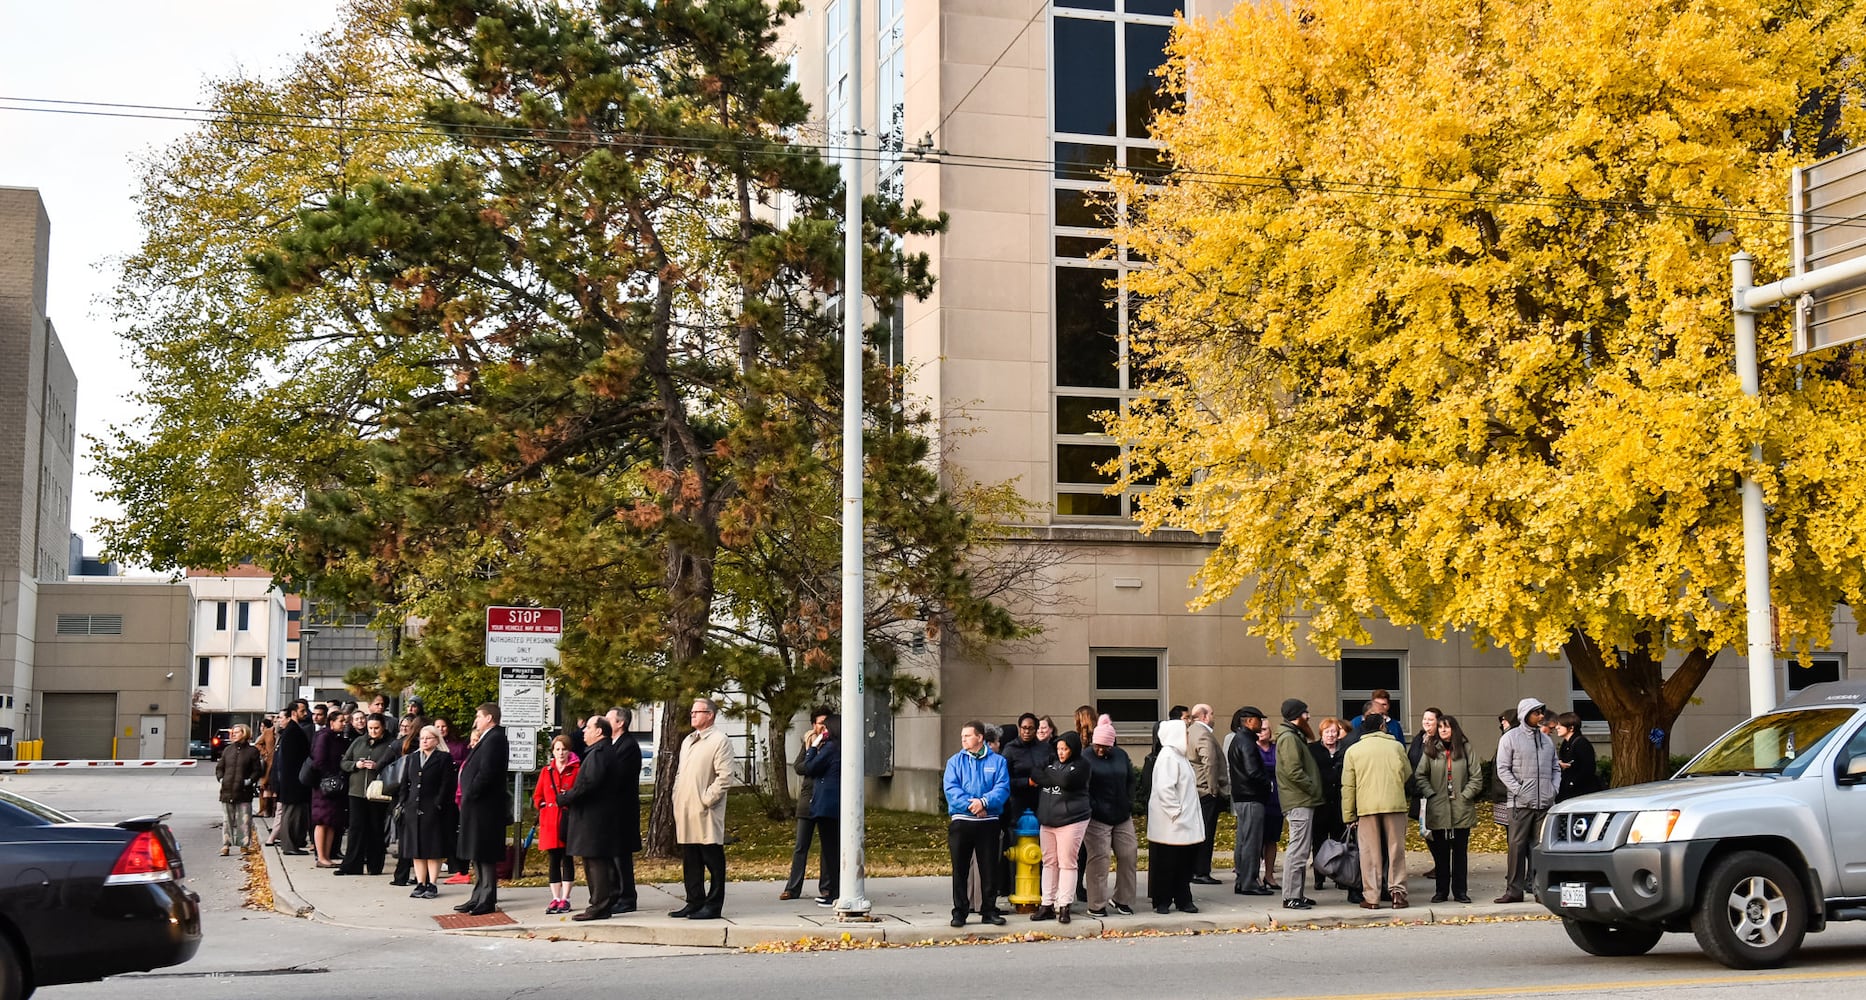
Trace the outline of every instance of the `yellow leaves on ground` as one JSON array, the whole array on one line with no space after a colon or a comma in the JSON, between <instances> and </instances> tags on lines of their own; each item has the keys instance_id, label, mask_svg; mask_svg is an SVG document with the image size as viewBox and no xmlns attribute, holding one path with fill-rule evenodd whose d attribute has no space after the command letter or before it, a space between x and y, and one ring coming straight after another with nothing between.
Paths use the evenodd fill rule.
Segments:
<instances>
[{"instance_id":1,"label":"yellow leaves on ground","mask_svg":"<svg viewBox=\"0 0 1866 1000\"><path fill-rule=\"evenodd\" d=\"M1779 316L1765 322L1765 399L1744 399L1731 372L1728 254L1747 247L1771 273L1785 260L1784 167L1839 139L1859 103L1866 16L1851 0L1753 5L1717 0L1654 7L1611 0L1551 0L1476 6L1443 0L1317 0L1303 5L1239 4L1225 18L1193 21L1177 34L1169 79L1194 83L1188 101L1153 127L1182 171L1163 187L1117 182L1133 208L1125 237L1156 266L1130 278L1142 303L1137 344L1167 376L1115 429L1158 467L1159 485L1141 502L1142 525L1218 533L1221 542L1192 581L1204 606L1245 587L1257 631L1287 647L1300 612L1319 647L1361 639L1359 618L1376 613L1434 634L1457 627L1517 654L1554 650L1576 630L1627 646L1642 632L1714 650L1742 635L1738 476L1758 474L1776 507L1777 589L1803 643L1825 635L1826 608L1862 597L1864 378L1849 362L1796 368L1786 356ZM1748 456L1754 441L1765 444L1765 469Z\"/></svg>"}]
</instances>

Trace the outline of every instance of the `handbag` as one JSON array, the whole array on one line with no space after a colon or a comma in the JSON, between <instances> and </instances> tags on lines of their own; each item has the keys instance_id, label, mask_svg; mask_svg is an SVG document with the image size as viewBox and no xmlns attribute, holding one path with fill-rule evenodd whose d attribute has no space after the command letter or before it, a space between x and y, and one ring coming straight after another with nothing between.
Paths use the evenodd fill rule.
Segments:
<instances>
[{"instance_id":1,"label":"handbag","mask_svg":"<svg viewBox=\"0 0 1866 1000\"><path fill-rule=\"evenodd\" d=\"M318 780L318 769L311 759L307 758L301 765L296 776L300 784L307 787L314 787Z\"/></svg>"},{"instance_id":2,"label":"handbag","mask_svg":"<svg viewBox=\"0 0 1866 1000\"><path fill-rule=\"evenodd\" d=\"M345 779L337 775L330 775L322 778L318 783L318 791L327 796L335 796L343 793L346 786Z\"/></svg>"},{"instance_id":3,"label":"handbag","mask_svg":"<svg viewBox=\"0 0 1866 1000\"><path fill-rule=\"evenodd\" d=\"M1333 880L1341 887L1357 891L1361 886L1360 855L1355 827L1350 826L1341 833L1338 839L1332 836L1323 840L1315 853L1314 865L1317 872Z\"/></svg>"},{"instance_id":4,"label":"handbag","mask_svg":"<svg viewBox=\"0 0 1866 1000\"><path fill-rule=\"evenodd\" d=\"M378 801L393 799L398 796L401 787L405 779L405 764L409 760L409 756L399 756L378 770L378 779L370 784L381 786L381 792L384 797Z\"/></svg>"},{"instance_id":5,"label":"handbag","mask_svg":"<svg viewBox=\"0 0 1866 1000\"><path fill-rule=\"evenodd\" d=\"M384 802L393 800L393 796L385 792L383 779L378 778L370 781L367 786L365 798L370 801Z\"/></svg>"}]
</instances>

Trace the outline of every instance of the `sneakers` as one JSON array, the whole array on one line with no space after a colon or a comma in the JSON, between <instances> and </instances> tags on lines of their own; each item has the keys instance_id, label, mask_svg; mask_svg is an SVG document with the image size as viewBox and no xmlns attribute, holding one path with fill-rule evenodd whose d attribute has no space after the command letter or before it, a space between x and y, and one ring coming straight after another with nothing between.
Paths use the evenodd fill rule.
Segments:
<instances>
[{"instance_id":1,"label":"sneakers","mask_svg":"<svg viewBox=\"0 0 1866 1000\"><path fill-rule=\"evenodd\" d=\"M1315 901L1306 897L1286 898L1282 903L1283 907L1287 909L1304 910L1312 908L1315 904Z\"/></svg>"},{"instance_id":2,"label":"sneakers","mask_svg":"<svg viewBox=\"0 0 1866 1000\"><path fill-rule=\"evenodd\" d=\"M1100 919L1104 919L1108 917L1109 911L1105 909L1090 908L1086 912L1088 916Z\"/></svg>"},{"instance_id":3,"label":"sneakers","mask_svg":"<svg viewBox=\"0 0 1866 1000\"><path fill-rule=\"evenodd\" d=\"M1135 911L1129 906L1118 902L1112 905L1115 912L1122 915L1133 915Z\"/></svg>"},{"instance_id":4,"label":"sneakers","mask_svg":"<svg viewBox=\"0 0 1866 1000\"><path fill-rule=\"evenodd\" d=\"M835 901L834 897L823 895L815 898L815 903L820 907L832 907Z\"/></svg>"},{"instance_id":5,"label":"sneakers","mask_svg":"<svg viewBox=\"0 0 1866 1000\"><path fill-rule=\"evenodd\" d=\"M569 908L569 904L568 900L562 899L552 899L544 912L548 915L554 915L568 912Z\"/></svg>"},{"instance_id":6,"label":"sneakers","mask_svg":"<svg viewBox=\"0 0 1866 1000\"><path fill-rule=\"evenodd\" d=\"M460 872L450 876L442 881L442 884L470 884L472 880L469 872Z\"/></svg>"}]
</instances>

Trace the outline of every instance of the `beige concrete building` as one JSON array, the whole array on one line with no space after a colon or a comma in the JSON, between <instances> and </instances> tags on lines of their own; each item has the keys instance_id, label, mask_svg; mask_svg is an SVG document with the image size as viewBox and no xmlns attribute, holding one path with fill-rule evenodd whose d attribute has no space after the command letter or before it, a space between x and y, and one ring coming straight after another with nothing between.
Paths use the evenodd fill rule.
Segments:
<instances>
[{"instance_id":1,"label":"beige concrete building","mask_svg":"<svg viewBox=\"0 0 1866 1000\"><path fill-rule=\"evenodd\" d=\"M875 801L936 809L938 770L958 745L957 730L970 717L1001 723L1028 709L1066 721L1077 705L1093 704L1119 721L1123 742L1144 752L1147 731L1173 704L1212 703L1223 714L1251 702L1273 713L1286 696L1306 699L1315 714L1356 713L1372 688L1389 688L1409 733L1428 704L1461 716L1485 755L1495 748L1494 714L1527 696L1598 718L1560 660L1539 657L1524 672L1461 637L1441 642L1380 622L1369 623L1374 642L1330 660L1306 651L1285 659L1245 633L1240 597L1201 613L1188 612L1189 579L1209 548L1195 536L1170 531L1142 537L1128 520L1130 500L1103 492L1112 479L1095 467L1122 455L1089 415L1120 407L1135 394L1135 375L1126 355L1126 298L1105 288L1138 261L1088 258L1108 245L1093 204L1099 171L1113 163L1144 172L1160 162L1145 123L1159 100L1153 76L1176 13L1221 14L1231 0L1060 0L1047 4L968 0L860 0L862 120L851 121L844 53L851 37L846 0L811 0L784 32L795 79L820 112L827 146L845 146L853 126L885 152L866 180L951 217L948 232L924 244L940 283L928 301L906 304L898 337L917 390L939 416L945 454L975 480L1014 482L1043 512L1034 528L1069 555L1059 578L1071 606L1047 618L1041 639L1002 653L1007 663L990 666L936 651L918 666L939 680L941 710L896 718L892 775L876 782ZM1674 751L1692 750L1747 714L1746 664L1726 653L1672 737ZM1846 676L1848 654L1861 643L1848 610L1835 620L1836 652L1791 679L1796 686L1819 675ZM941 154L923 159L908 153L924 136Z\"/></svg>"},{"instance_id":2,"label":"beige concrete building","mask_svg":"<svg viewBox=\"0 0 1866 1000\"><path fill-rule=\"evenodd\" d=\"M192 646L189 587L186 583L115 577L90 577L40 585L36 648L39 688L35 696L44 710L37 736L43 738L45 759L174 759L188 756L189 726L192 712L189 669Z\"/></svg>"},{"instance_id":3,"label":"beige concrete building","mask_svg":"<svg viewBox=\"0 0 1866 1000\"><path fill-rule=\"evenodd\" d=\"M36 190L0 186L0 728L13 729L17 739L32 738L37 711L32 699L40 583L66 579L69 558L69 528L76 442L76 378L47 313L50 222Z\"/></svg>"}]
</instances>

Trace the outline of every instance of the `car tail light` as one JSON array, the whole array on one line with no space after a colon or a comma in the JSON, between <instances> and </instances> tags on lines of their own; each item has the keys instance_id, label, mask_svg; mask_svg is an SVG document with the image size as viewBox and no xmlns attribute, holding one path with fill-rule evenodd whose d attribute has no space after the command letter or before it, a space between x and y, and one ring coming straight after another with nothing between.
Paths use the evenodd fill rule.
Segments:
<instances>
[{"instance_id":1,"label":"car tail light","mask_svg":"<svg viewBox=\"0 0 1866 1000\"><path fill-rule=\"evenodd\" d=\"M218 747L222 745L222 739L218 736L214 736L211 741L211 746Z\"/></svg>"},{"instance_id":2,"label":"car tail light","mask_svg":"<svg viewBox=\"0 0 1866 1000\"><path fill-rule=\"evenodd\" d=\"M121 853L104 884L111 885L151 883L172 880L168 852L153 830L138 832Z\"/></svg>"}]
</instances>

